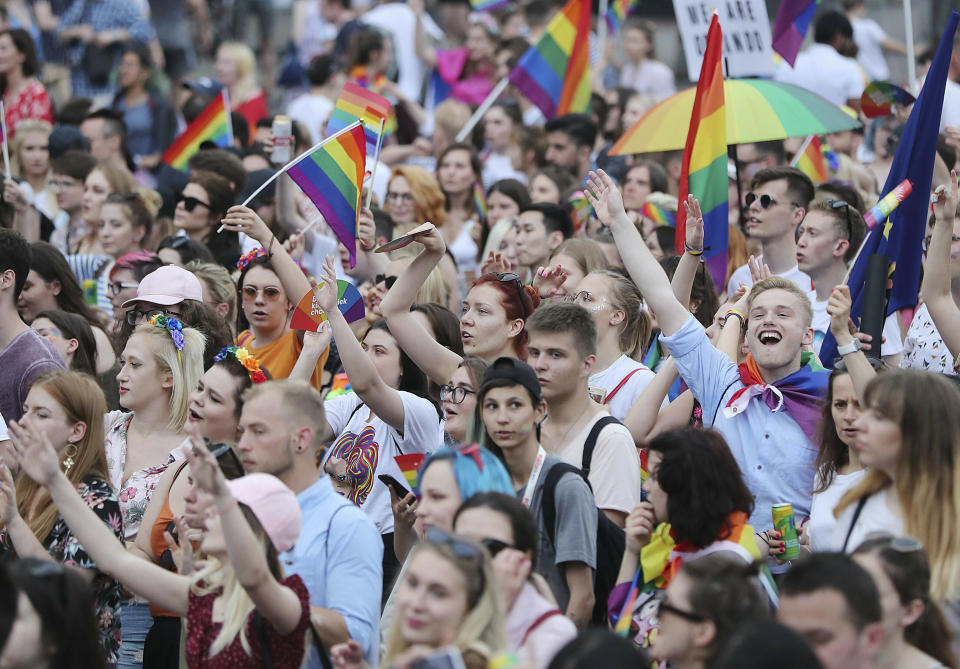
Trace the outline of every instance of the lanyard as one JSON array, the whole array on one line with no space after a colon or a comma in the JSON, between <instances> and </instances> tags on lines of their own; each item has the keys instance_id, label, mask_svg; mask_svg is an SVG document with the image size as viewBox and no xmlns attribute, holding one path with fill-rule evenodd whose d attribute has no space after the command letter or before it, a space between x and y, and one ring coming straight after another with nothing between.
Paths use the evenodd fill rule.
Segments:
<instances>
[{"instance_id":1,"label":"lanyard","mask_svg":"<svg viewBox=\"0 0 960 669\"><path fill-rule=\"evenodd\" d=\"M538 453L532 470L524 491L522 502L523 506L529 508L532 500L532 496L543 467L544 462L547 455L546 451L540 446L538 446Z\"/></svg>"}]
</instances>

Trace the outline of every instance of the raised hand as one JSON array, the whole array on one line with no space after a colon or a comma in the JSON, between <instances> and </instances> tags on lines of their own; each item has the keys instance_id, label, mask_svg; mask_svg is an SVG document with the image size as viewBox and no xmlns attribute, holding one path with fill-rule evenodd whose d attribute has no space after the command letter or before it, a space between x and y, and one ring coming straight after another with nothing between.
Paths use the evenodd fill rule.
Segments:
<instances>
[{"instance_id":1,"label":"raised hand","mask_svg":"<svg viewBox=\"0 0 960 669\"><path fill-rule=\"evenodd\" d=\"M539 267L533 281L533 287L542 298L552 297L561 294L563 285L568 277L567 273L559 263L555 266L551 267Z\"/></svg>"},{"instance_id":2,"label":"raised hand","mask_svg":"<svg viewBox=\"0 0 960 669\"><path fill-rule=\"evenodd\" d=\"M747 265L750 271L752 280L754 284L771 277L772 273L767 264L761 262L760 258L751 255L748 259Z\"/></svg>"},{"instance_id":3,"label":"raised hand","mask_svg":"<svg viewBox=\"0 0 960 669\"><path fill-rule=\"evenodd\" d=\"M438 229L433 225L429 223L429 227L426 232L417 236L416 241L422 243L426 250L434 254L442 256L446 251L446 245L442 235Z\"/></svg>"},{"instance_id":4,"label":"raised hand","mask_svg":"<svg viewBox=\"0 0 960 669\"><path fill-rule=\"evenodd\" d=\"M584 192L588 200L593 207L598 219L603 225L610 227L613 220L620 216L626 217L622 196L613 179L602 170L589 172Z\"/></svg>"},{"instance_id":5,"label":"raised hand","mask_svg":"<svg viewBox=\"0 0 960 669\"><path fill-rule=\"evenodd\" d=\"M938 185L931 196L931 201L936 221L936 225L941 225L941 223L951 223L956 216L958 199L958 171L955 169L951 171L952 183L945 185Z\"/></svg>"},{"instance_id":6,"label":"raised hand","mask_svg":"<svg viewBox=\"0 0 960 669\"><path fill-rule=\"evenodd\" d=\"M51 483L60 472L60 465L58 456L50 440L45 433L30 425L11 421L8 426L11 445L15 456L21 468L21 473L25 473L39 485L46 487Z\"/></svg>"},{"instance_id":7,"label":"raised hand","mask_svg":"<svg viewBox=\"0 0 960 669\"><path fill-rule=\"evenodd\" d=\"M305 239L304 234L300 231L298 231L289 236L287 240L282 244L287 253L295 260L299 261L301 260L305 250Z\"/></svg>"},{"instance_id":8,"label":"raised hand","mask_svg":"<svg viewBox=\"0 0 960 669\"><path fill-rule=\"evenodd\" d=\"M392 486L387 486L390 495L395 527L400 527L413 528L416 517L417 500L415 495L412 491L402 498L399 497Z\"/></svg>"},{"instance_id":9,"label":"raised hand","mask_svg":"<svg viewBox=\"0 0 960 669\"><path fill-rule=\"evenodd\" d=\"M332 256L328 256L323 267L323 272L322 283L318 284L311 279L311 288L318 305L329 315L338 308L338 288L335 271L333 268L333 260Z\"/></svg>"},{"instance_id":10,"label":"raised hand","mask_svg":"<svg viewBox=\"0 0 960 669\"><path fill-rule=\"evenodd\" d=\"M8 527L18 514L15 486L12 474L4 462L0 462L0 525Z\"/></svg>"},{"instance_id":11,"label":"raised hand","mask_svg":"<svg viewBox=\"0 0 960 669\"><path fill-rule=\"evenodd\" d=\"M491 251L481 266L481 274L494 273L507 273L513 270L511 263L498 252Z\"/></svg>"},{"instance_id":12,"label":"raised hand","mask_svg":"<svg viewBox=\"0 0 960 669\"><path fill-rule=\"evenodd\" d=\"M230 208L225 217L221 222L224 229L243 233L260 243L266 249L273 235L269 228L256 212L246 206L238 205Z\"/></svg>"},{"instance_id":13,"label":"raised hand","mask_svg":"<svg viewBox=\"0 0 960 669\"><path fill-rule=\"evenodd\" d=\"M376 243L376 229L373 215L371 210L367 208L363 208L358 218L357 233L357 238L361 248L367 250L372 249Z\"/></svg>"},{"instance_id":14,"label":"raised hand","mask_svg":"<svg viewBox=\"0 0 960 669\"><path fill-rule=\"evenodd\" d=\"M330 651L330 656L334 666L338 669L363 669L367 666L364 660L363 650L359 643L353 640L334 645Z\"/></svg>"},{"instance_id":15,"label":"raised hand","mask_svg":"<svg viewBox=\"0 0 960 669\"><path fill-rule=\"evenodd\" d=\"M699 202L691 193L687 196L686 209L686 223L685 227L686 237L685 241L687 248L702 251L704 242L704 222Z\"/></svg>"},{"instance_id":16,"label":"raised hand","mask_svg":"<svg viewBox=\"0 0 960 669\"><path fill-rule=\"evenodd\" d=\"M192 448L185 450L186 458L191 468L191 474L199 490L212 494L215 498L222 499L232 497L225 478L214 455L209 450L203 440L191 437Z\"/></svg>"},{"instance_id":17,"label":"raised hand","mask_svg":"<svg viewBox=\"0 0 960 669\"><path fill-rule=\"evenodd\" d=\"M331 329L328 321L324 321L318 327L317 332L304 331L303 336L303 349L308 355L315 354L318 356L326 349L330 342L331 336Z\"/></svg>"},{"instance_id":18,"label":"raised hand","mask_svg":"<svg viewBox=\"0 0 960 669\"><path fill-rule=\"evenodd\" d=\"M174 519L177 535L176 539L169 531L164 531L164 539L171 553L172 558L179 574L184 575L188 575L192 573L194 569L194 558L193 549L188 538L191 531L186 525L183 516L179 516Z\"/></svg>"},{"instance_id":19,"label":"raised hand","mask_svg":"<svg viewBox=\"0 0 960 669\"><path fill-rule=\"evenodd\" d=\"M851 336L851 329L850 312L852 304L849 287L845 285L838 285L832 289L828 302L827 311L831 318L830 329L838 343L848 343Z\"/></svg>"},{"instance_id":20,"label":"raised hand","mask_svg":"<svg viewBox=\"0 0 960 669\"><path fill-rule=\"evenodd\" d=\"M504 548L493 558L492 563L504 611L509 611L512 607L530 574L532 567L529 557L524 553L518 550L510 548Z\"/></svg>"},{"instance_id":21,"label":"raised hand","mask_svg":"<svg viewBox=\"0 0 960 669\"><path fill-rule=\"evenodd\" d=\"M626 549L637 555L641 552L642 548L648 544L653 533L656 523L654 508L650 502L642 502L636 506L627 518L625 527L626 541Z\"/></svg>"}]
</instances>

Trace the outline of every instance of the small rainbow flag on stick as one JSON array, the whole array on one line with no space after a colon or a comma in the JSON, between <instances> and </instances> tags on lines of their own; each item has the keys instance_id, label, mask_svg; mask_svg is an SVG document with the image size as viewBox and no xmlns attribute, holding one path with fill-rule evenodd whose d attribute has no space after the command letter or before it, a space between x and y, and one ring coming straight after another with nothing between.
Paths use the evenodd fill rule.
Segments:
<instances>
[{"instance_id":1,"label":"small rainbow flag on stick","mask_svg":"<svg viewBox=\"0 0 960 669\"><path fill-rule=\"evenodd\" d=\"M414 490L416 486L418 472L426 457L424 453L413 453L393 457L409 486L410 490Z\"/></svg>"},{"instance_id":2,"label":"small rainbow flag on stick","mask_svg":"<svg viewBox=\"0 0 960 669\"><path fill-rule=\"evenodd\" d=\"M644 218L653 222L658 226L666 226L675 227L676 223L676 213L670 210L658 206L650 202L645 202L641 209L641 214Z\"/></svg>"},{"instance_id":3,"label":"small rainbow flag on stick","mask_svg":"<svg viewBox=\"0 0 960 669\"><path fill-rule=\"evenodd\" d=\"M816 184L825 183L828 179L828 175L826 161L818 138L814 135L810 135L806 139L794 157L791 166L798 168L803 172Z\"/></svg>"},{"instance_id":4,"label":"small rainbow flag on stick","mask_svg":"<svg viewBox=\"0 0 960 669\"><path fill-rule=\"evenodd\" d=\"M471 0L471 6L473 10L478 12L491 11L507 6L510 2L510 0Z\"/></svg>"},{"instance_id":5,"label":"small rainbow flag on stick","mask_svg":"<svg viewBox=\"0 0 960 669\"><path fill-rule=\"evenodd\" d=\"M199 149L201 142L210 141L220 147L231 147L234 142L228 92L224 87L217 96L167 149L160 158L163 162L181 171L186 171L188 161Z\"/></svg>"},{"instance_id":6,"label":"small rainbow flag on stick","mask_svg":"<svg viewBox=\"0 0 960 669\"><path fill-rule=\"evenodd\" d=\"M793 67L797 56L813 17L821 0L782 0L776 16L772 38L772 46L774 51Z\"/></svg>"},{"instance_id":7,"label":"small rainbow flag on stick","mask_svg":"<svg viewBox=\"0 0 960 669\"><path fill-rule=\"evenodd\" d=\"M366 156L366 137L360 121L355 121L352 125L322 142L283 169L317 207L329 227L349 251L351 267L355 266L357 227Z\"/></svg>"},{"instance_id":8,"label":"small rainbow flag on stick","mask_svg":"<svg viewBox=\"0 0 960 669\"><path fill-rule=\"evenodd\" d=\"M481 221L486 220L487 214L487 202L482 184L478 183L474 183L473 190L473 197L476 210Z\"/></svg>"},{"instance_id":9,"label":"small rainbow flag on stick","mask_svg":"<svg viewBox=\"0 0 960 669\"><path fill-rule=\"evenodd\" d=\"M351 81L347 81L344 86L325 130L325 135L332 136L343 130L358 120L362 121L364 128L366 140L366 155L375 156L382 121L386 121L390 114L391 104L386 98L363 87Z\"/></svg>"},{"instance_id":10,"label":"small rainbow flag on stick","mask_svg":"<svg viewBox=\"0 0 960 669\"><path fill-rule=\"evenodd\" d=\"M619 30L628 15L635 10L638 4L639 0L612 0L606 15L606 20L611 33L616 34Z\"/></svg>"},{"instance_id":11,"label":"small rainbow flag on stick","mask_svg":"<svg viewBox=\"0 0 960 669\"><path fill-rule=\"evenodd\" d=\"M582 190L578 190L571 195L569 199L571 217L573 220L575 233L580 231L593 214L593 209Z\"/></svg>"},{"instance_id":12,"label":"small rainbow flag on stick","mask_svg":"<svg viewBox=\"0 0 960 669\"><path fill-rule=\"evenodd\" d=\"M546 118L577 112L584 112L588 109L590 97L589 46L588 40L591 28L591 3L587 0L570 0L567 4L549 23L543 37L524 54L508 77L511 84L541 110Z\"/></svg>"}]
</instances>

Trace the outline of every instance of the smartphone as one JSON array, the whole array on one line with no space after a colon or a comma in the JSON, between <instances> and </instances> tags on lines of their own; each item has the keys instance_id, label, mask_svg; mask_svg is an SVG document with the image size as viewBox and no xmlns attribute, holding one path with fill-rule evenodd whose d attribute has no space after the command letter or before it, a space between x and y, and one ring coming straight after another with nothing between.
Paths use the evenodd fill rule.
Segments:
<instances>
[{"instance_id":1,"label":"smartphone","mask_svg":"<svg viewBox=\"0 0 960 669\"><path fill-rule=\"evenodd\" d=\"M219 466L225 477L229 480L239 478L245 474L244 468L240 459L232 445L227 443L212 443L206 439L207 447L217 460Z\"/></svg>"},{"instance_id":2,"label":"smartphone","mask_svg":"<svg viewBox=\"0 0 960 669\"><path fill-rule=\"evenodd\" d=\"M394 491L401 500L411 492L408 489L393 477L387 474L378 475L378 479Z\"/></svg>"},{"instance_id":3,"label":"smartphone","mask_svg":"<svg viewBox=\"0 0 960 669\"><path fill-rule=\"evenodd\" d=\"M588 394L593 400L599 404L603 404L606 398L607 392L605 388L597 386L589 385L588 388Z\"/></svg>"},{"instance_id":4,"label":"smartphone","mask_svg":"<svg viewBox=\"0 0 960 669\"><path fill-rule=\"evenodd\" d=\"M416 660L411 663L411 669L465 669L465 667L460 650L456 647L450 646L441 649L435 652L428 657Z\"/></svg>"}]
</instances>

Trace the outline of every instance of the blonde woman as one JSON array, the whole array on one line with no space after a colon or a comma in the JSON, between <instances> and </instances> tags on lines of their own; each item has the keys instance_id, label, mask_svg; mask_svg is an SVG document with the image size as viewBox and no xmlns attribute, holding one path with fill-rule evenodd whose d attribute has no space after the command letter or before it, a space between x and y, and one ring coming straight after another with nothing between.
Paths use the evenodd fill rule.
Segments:
<instances>
[{"instance_id":1,"label":"blonde woman","mask_svg":"<svg viewBox=\"0 0 960 669\"><path fill-rule=\"evenodd\" d=\"M249 46L240 42L223 42L217 51L215 63L215 77L228 91L232 111L240 114L246 119L250 127L250 138L254 136L257 122L268 115L267 99L264 92L256 81L256 62L254 53Z\"/></svg>"},{"instance_id":2,"label":"blonde woman","mask_svg":"<svg viewBox=\"0 0 960 669\"><path fill-rule=\"evenodd\" d=\"M11 172L13 176L22 180L20 188L28 184L33 195L26 198L43 214L53 221L60 212L56 197L48 187L50 171L49 137L52 131L52 125L46 121L35 119L24 119L19 123L15 137L11 141L10 151L11 163Z\"/></svg>"},{"instance_id":3,"label":"blonde woman","mask_svg":"<svg viewBox=\"0 0 960 669\"><path fill-rule=\"evenodd\" d=\"M186 264L185 269L191 272L199 279L203 286L204 303L212 307L224 320L232 330L236 322L237 312L237 303L236 286L227 269L215 263L193 260Z\"/></svg>"},{"instance_id":4,"label":"blonde woman","mask_svg":"<svg viewBox=\"0 0 960 669\"><path fill-rule=\"evenodd\" d=\"M116 538L123 537L118 498L109 483L103 440L102 417L106 409L104 395L91 376L73 371L56 371L38 378L31 387L25 402L25 411L18 426L45 434L51 445L64 478L88 506L90 512ZM6 545L0 547L0 555L14 550L18 558L32 558L68 564L76 569L92 587L101 648L107 662L116 662L120 641L120 615L121 589L119 583L106 575L70 530L46 491L28 476L19 475L15 483L7 464L0 464L0 522L5 530Z\"/></svg>"},{"instance_id":5,"label":"blonde woman","mask_svg":"<svg viewBox=\"0 0 960 669\"><path fill-rule=\"evenodd\" d=\"M294 547L303 521L296 496L277 479L269 474L253 474L227 482L215 458L200 441L185 453L199 491L213 496L213 505L200 548L208 557L191 576L178 575L130 554L87 505L61 471L51 439L36 428L14 424L10 426L15 456L26 474L47 490L72 532L105 572L115 576L125 587L172 612L187 618L186 663L191 669L228 665L235 669L251 669L267 666L260 639L265 639L275 669L293 669L301 665L305 649L305 637L310 619L309 595L300 576L283 577L277 555Z\"/></svg>"},{"instance_id":6,"label":"blonde woman","mask_svg":"<svg viewBox=\"0 0 960 669\"><path fill-rule=\"evenodd\" d=\"M430 528L424 540L412 550L404 576L396 595L396 608L385 654L379 666L384 668L406 666L438 649L453 645L461 651L466 669L485 669L494 655L503 651L506 646L503 625L504 613L501 609L496 580L487 551L483 547L436 528ZM355 640L332 647L331 655L337 669L368 669L361 647Z\"/></svg>"}]
</instances>

